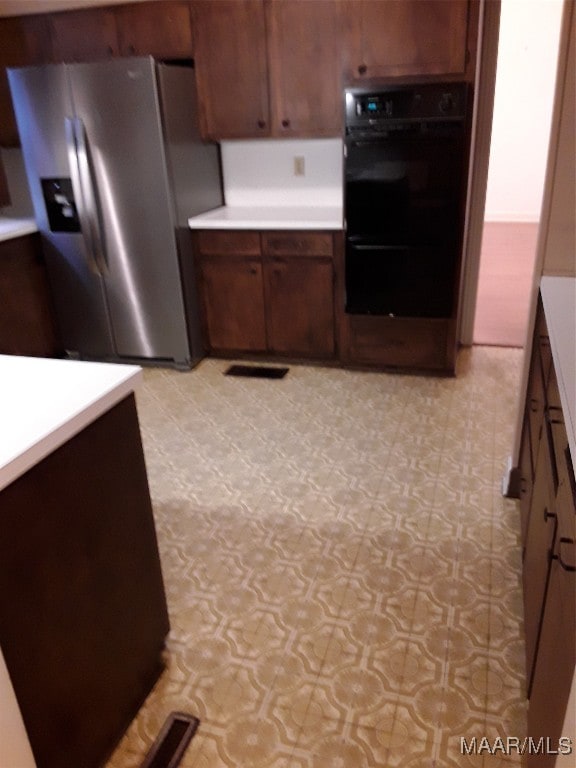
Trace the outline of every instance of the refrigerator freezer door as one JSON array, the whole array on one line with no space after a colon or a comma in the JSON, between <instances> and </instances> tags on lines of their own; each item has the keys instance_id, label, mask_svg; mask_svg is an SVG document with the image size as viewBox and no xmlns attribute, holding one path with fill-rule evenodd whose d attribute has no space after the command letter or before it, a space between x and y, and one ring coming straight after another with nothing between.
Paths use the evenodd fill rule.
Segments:
<instances>
[{"instance_id":1,"label":"refrigerator freezer door","mask_svg":"<svg viewBox=\"0 0 576 768\"><path fill-rule=\"evenodd\" d=\"M66 121L72 117L73 111L65 65L9 70L9 79L35 215L43 241L44 251L61 340L65 349L88 356L111 357L115 352L106 304L103 281L95 266L92 254L78 226L70 226L70 232L61 223L56 225L53 210L50 222L48 207L58 207L61 220L67 216L74 220L76 211L82 213L82 198L75 179L75 158L69 152L70 148L67 142Z\"/></svg>"},{"instance_id":2,"label":"refrigerator freezer door","mask_svg":"<svg viewBox=\"0 0 576 768\"><path fill-rule=\"evenodd\" d=\"M110 314L119 357L153 358L185 364L190 358L176 242L174 214L169 186L154 62L150 57L69 66L75 114L82 124L94 184L93 193L97 210L91 213L101 221L105 267L104 277Z\"/></svg>"}]
</instances>

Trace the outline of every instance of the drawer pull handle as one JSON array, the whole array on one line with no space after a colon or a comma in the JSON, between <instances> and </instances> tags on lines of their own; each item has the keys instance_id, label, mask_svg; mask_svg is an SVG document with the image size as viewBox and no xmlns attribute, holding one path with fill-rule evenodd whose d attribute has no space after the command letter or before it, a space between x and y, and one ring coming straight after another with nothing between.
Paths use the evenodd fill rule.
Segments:
<instances>
[{"instance_id":1,"label":"drawer pull handle","mask_svg":"<svg viewBox=\"0 0 576 768\"><path fill-rule=\"evenodd\" d=\"M544 511L544 521L546 522L550 519L554 519L558 518L556 513L549 512L547 508L545 508Z\"/></svg>"}]
</instances>

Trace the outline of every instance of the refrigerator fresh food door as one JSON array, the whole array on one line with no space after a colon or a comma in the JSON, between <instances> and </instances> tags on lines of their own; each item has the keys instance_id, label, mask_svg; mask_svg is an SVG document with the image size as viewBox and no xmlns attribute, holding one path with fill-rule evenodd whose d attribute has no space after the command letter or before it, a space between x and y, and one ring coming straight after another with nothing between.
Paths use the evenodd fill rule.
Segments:
<instances>
[{"instance_id":1,"label":"refrigerator fresh food door","mask_svg":"<svg viewBox=\"0 0 576 768\"><path fill-rule=\"evenodd\" d=\"M88 64L76 64L69 67L73 100L80 133L84 141L91 211L92 232L101 231L95 246L98 263L102 268L118 356L130 358L152 358L185 364L190 358L175 234L175 223L167 171L154 61L149 57Z\"/></svg>"},{"instance_id":2,"label":"refrigerator fresh food door","mask_svg":"<svg viewBox=\"0 0 576 768\"><path fill-rule=\"evenodd\" d=\"M93 357L109 357L115 354L112 332L107 311L103 280L86 234L87 218L82 192L73 124L73 110L65 65L9 70L9 79L35 215L43 241L43 247L62 344L70 352Z\"/></svg>"}]
</instances>

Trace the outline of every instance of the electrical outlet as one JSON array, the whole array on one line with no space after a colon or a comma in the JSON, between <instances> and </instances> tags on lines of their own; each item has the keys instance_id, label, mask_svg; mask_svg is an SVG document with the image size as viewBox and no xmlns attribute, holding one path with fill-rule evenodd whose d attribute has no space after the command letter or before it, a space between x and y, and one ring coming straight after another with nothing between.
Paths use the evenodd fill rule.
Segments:
<instances>
[{"instance_id":1,"label":"electrical outlet","mask_svg":"<svg viewBox=\"0 0 576 768\"><path fill-rule=\"evenodd\" d=\"M294 156L294 176L305 176L305 160L304 156Z\"/></svg>"}]
</instances>

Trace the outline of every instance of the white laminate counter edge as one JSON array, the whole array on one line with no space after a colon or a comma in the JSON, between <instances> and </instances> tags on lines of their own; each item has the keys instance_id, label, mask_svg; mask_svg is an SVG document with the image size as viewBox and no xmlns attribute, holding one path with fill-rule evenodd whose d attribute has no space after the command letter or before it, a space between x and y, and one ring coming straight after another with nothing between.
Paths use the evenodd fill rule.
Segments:
<instances>
[{"instance_id":1,"label":"white laminate counter edge","mask_svg":"<svg viewBox=\"0 0 576 768\"><path fill-rule=\"evenodd\" d=\"M338 206L303 206L299 207L289 206L224 206L187 219L190 229L239 229L262 230L323 230L338 231L343 229L343 215L342 208Z\"/></svg>"},{"instance_id":2,"label":"white laminate counter edge","mask_svg":"<svg viewBox=\"0 0 576 768\"><path fill-rule=\"evenodd\" d=\"M136 390L142 378L142 370L136 366L119 364L4 356L0 354L0 491L127 396Z\"/></svg>"},{"instance_id":3,"label":"white laminate counter edge","mask_svg":"<svg viewBox=\"0 0 576 768\"><path fill-rule=\"evenodd\" d=\"M28 218L20 219L0 217L0 242L6 240L13 239L37 232L38 228L34 219Z\"/></svg>"},{"instance_id":4,"label":"white laminate counter edge","mask_svg":"<svg viewBox=\"0 0 576 768\"><path fill-rule=\"evenodd\" d=\"M548 329L553 360L556 373L568 440L573 465L576 469L576 278L547 276L542 278L540 286L546 322Z\"/></svg>"}]
</instances>

